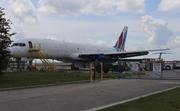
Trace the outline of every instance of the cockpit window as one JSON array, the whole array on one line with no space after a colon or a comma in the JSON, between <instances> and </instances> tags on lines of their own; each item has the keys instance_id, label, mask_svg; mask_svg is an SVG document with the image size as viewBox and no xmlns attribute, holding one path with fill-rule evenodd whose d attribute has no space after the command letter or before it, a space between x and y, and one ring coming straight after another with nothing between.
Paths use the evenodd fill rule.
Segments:
<instances>
[{"instance_id":1,"label":"cockpit window","mask_svg":"<svg viewBox=\"0 0 180 111\"><path fill-rule=\"evenodd\" d=\"M18 43L15 43L11 46L18 46Z\"/></svg>"},{"instance_id":2,"label":"cockpit window","mask_svg":"<svg viewBox=\"0 0 180 111\"><path fill-rule=\"evenodd\" d=\"M11 46L19 46L23 47L27 45L24 43L15 43Z\"/></svg>"}]
</instances>

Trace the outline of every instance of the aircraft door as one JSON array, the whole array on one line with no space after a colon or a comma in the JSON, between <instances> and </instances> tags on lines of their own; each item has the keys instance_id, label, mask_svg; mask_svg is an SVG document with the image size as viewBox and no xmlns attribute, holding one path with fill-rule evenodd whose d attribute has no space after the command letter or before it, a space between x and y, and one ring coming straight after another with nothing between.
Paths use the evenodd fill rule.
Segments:
<instances>
[{"instance_id":1,"label":"aircraft door","mask_svg":"<svg viewBox=\"0 0 180 111\"><path fill-rule=\"evenodd\" d=\"M33 45L31 41L28 41L29 47L29 48L33 48Z\"/></svg>"}]
</instances>

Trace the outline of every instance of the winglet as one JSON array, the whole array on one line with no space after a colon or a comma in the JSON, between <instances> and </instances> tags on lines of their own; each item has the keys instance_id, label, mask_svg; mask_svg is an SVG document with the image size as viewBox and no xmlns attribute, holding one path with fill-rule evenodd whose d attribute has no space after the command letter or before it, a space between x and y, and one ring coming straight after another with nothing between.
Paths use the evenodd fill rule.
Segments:
<instances>
[{"instance_id":1,"label":"winglet","mask_svg":"<svg viewBox=\"0 0 180 111\"><path fill-rule=\"evenodd\" d=\"M121 52L122 50L122 52L126 50L124 50L125 48L125 44L127 35L128 27L126 26L124 26L123 30L120 35L114 47L115 48L117 52Z\"/></svg>"}]
</instances>

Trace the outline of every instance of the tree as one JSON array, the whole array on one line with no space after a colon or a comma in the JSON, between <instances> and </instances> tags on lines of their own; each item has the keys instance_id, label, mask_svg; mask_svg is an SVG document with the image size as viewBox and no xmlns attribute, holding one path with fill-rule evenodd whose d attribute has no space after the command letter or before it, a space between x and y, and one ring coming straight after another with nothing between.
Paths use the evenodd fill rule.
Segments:
<instances>
[{"instance_id":1,"label":"tree","mask_svg":"<svg viewBox=\"0 0 180 111\"><path fill-rule=\"evenodd\" d=\"M11 44L12 43L11 36L15 35L16 33L13 32L12 34L10 31L11 27L9 26L13 23L8 19L8 21L5 17L4 18L5 14L3 11L5 9L0 7L0 76L4 75L3 74L3 69L4 71L7 67L10 61L10 51L8 51L8 48Z\"/></svg>"}]
</instances>

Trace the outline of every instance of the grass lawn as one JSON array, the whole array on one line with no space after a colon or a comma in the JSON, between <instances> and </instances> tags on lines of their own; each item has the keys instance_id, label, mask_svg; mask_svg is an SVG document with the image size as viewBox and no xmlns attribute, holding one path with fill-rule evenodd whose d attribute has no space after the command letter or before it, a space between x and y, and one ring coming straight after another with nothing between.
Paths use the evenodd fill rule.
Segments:
<instances>
[{"instance_id":1,"label":"grass lawn","mask_svg":"<svg viewBox=\"0 0 180 111\"><path fill-rule=\"evenodd\" d=\"M133 101L128 102L123 104L117 105L107 108L100 110L97 111L180 111L180 88L177 88L172 90L156 94L146 97L141 98Z\"/></svg>"},{"instance_id":2,"label":"grass lawn","mask_svg":"<svg viewBox=\"0 0 180 111\"><path fill-rule=\"evenodd\" d=\"M74 71L70 72L60 71L55 72L37 71L26 71L24 72L6 72L0 80L0 89L5 88L19 87L26 86L38 85L47 84L59 83L68 82L80 81L87 80L87 82L90 78L90 76L88 72L78 72ZM103 77L106 78L116 78L120 76L120 74L116 73L110 73L106 74L103 74ZM135 74L131 74L125 73L126 74L121 74L122 78L124 76L131 76ZM96 76L96 80L99 80L100 78L100 74L97 73Z\"/></svg>"},{"instance_id":3,"label":"grass lawn","mask_svg":"<svg viewBox=\"0 0 180 111\"><path fill-rule=\"evenodd\" d=\"M59 72L47 72L33 71L29 71L27 72L8 72L4 74L2 78L0 78L0 88L9 88L16 87L29 86L36 85L49 84L58 83L69 82L76 81L87 80L89 79L89 75L87 72L86 74L84 73L75 72L71 73Z\"/></svg>"}]
</instances>

